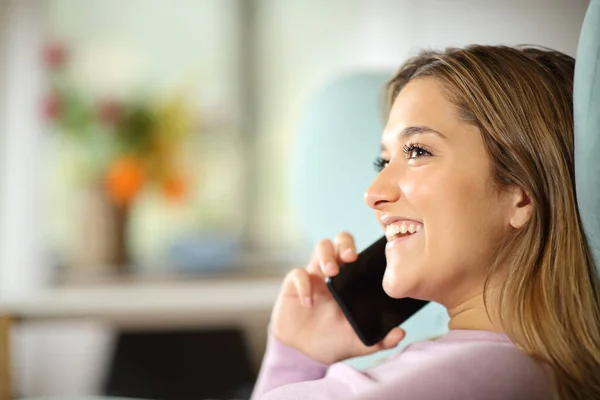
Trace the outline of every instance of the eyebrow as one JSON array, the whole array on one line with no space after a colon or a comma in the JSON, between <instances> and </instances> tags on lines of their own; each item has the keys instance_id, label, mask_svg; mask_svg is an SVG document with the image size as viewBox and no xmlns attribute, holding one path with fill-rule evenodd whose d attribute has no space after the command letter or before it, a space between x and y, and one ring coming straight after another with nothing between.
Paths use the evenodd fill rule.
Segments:
<instances>
[{"instance_id":1,"label":"eyebrow","mask_svg":"<svg viewBox=\"0 0 600 400\"><path fill-rule=\"evenodd\" d=\"M416 126L412 126L406 127L396 133L396 139L401 140L401 139L405 140L412 136L419 134L434 134L444 139L448 139L445 135L429 127L421 125ZM381 143L381 149L383 152L387 148Z\"/></svg>"}]
</instances>

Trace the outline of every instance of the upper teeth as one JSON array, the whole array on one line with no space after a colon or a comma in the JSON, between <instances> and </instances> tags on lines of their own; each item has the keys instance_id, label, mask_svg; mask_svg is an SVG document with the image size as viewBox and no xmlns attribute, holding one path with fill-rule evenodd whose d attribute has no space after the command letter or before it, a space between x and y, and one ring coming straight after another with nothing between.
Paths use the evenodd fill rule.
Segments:
<instances>
[{"instance_id":1,"label":"upper teeth","mask_svg":"<svg viewBox=\"0 0 600 400\"><path fill-rule=\"evenodd\" d=\"M392 224L386 226L386 236L392 236L396 235L400 233L402 234L419 232L422 228L422 225L417 223L408 223L403 221L399 224Z\"/></svg>"}]
</instances>

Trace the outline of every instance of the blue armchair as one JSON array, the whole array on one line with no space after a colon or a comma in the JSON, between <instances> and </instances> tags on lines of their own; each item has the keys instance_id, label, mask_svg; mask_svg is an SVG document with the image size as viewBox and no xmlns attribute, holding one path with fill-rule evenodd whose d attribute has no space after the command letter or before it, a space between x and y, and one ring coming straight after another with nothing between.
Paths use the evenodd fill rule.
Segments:
<instances>
[{"instance_id":1,"label":"blue armchair","mask_svg":"<svg viewBox=\"0 0 600 400\"><path fill-rule=\"evenodd\" d=\"M575 135L575 164L578 205L586 234L593 251L597 268L600 268L600 122L600 0L592 0L586 14L578 46L575 75L574 100Z\"/></svg>"}]
</instances>

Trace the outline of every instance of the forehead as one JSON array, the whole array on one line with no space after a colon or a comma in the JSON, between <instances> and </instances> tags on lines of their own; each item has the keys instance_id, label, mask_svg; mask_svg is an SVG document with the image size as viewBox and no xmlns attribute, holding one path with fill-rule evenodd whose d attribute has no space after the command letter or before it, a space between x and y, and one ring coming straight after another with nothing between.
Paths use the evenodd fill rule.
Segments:
<instances>
[{"instance_id":1,"label":"forehead","mask_svg":"<svg viewBox=\"0 0 600 400\"><path fill-rule=\"evenodd\" d=\"M404 86L394 101L390 112L388 121L384 130L381 142L383 149L392 147L396 144L403 144L401 139L411 137L399 134L414 127L427 127L440 133L442 137L455 144L460 144L462 140L481 142L479 131L476 127L461 120L455 105L448 100L446 92L441 84L435 78L425 77L413 80Z\"/></svg>"},{"instance_id":2,"label":"forehead","mask_svg":"<svg viewBox=\"0 0 600 400\"><path fill-rule=\"evenodd\" d=\"M416 79L405 85L394 101L390 111L389 118L383 133L382 142L388 143L397 139L397 132L411 126L426 126L449 136L460 127L465 125L460 119L455 107L448 99L442 86L436 79L427 77Z\"/></svg>"}]
</instances>

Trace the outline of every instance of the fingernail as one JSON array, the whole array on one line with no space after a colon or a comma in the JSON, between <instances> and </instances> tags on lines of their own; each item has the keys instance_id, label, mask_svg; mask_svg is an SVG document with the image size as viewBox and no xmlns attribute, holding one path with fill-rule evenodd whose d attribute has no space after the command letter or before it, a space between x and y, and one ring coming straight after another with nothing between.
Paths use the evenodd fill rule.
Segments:
<instances>
[{"instance_id":1,"label":"fingernail","mask_svg":"<svg viewBox=\"0 0 600 400\"><path fill-rule=\"evenodd\" d=\"M311 297L310 296L306 296L305 298L304 296L304 302L305 306L310 307L312 306L313 302Z\"/></svg>"},{"instance_id":2,"label":"fingernail","mask_svg":"<svg viewBox=\"0 0 600 400\"><path fill-rule=\"evenodd\" d=\"M331 261L326 264L326 272L329 274L333 274L337 273L337 266Z\"/></svg>"},{"instance_id":3,"label":"fingernail","mask_svg":"<svg viewBox=\"0 0 600 400\"><path fill-rule=\"evenodd\" d=\"M320 264L321 269L324 274L328 273L327 272L326 265L324 261L321 261Z\"/></svg>"},{"instance_id":4,"label":"fingernail","mask_svg":"<svg viewBox=\"0 0 600 400\"><path fill-rule=\"evenodd\" d=\"M354 255L354 250L350 248L348 248L344 250L343 253L344 258L346 258L350 257Z\"/></svg>"}]
</instances>

